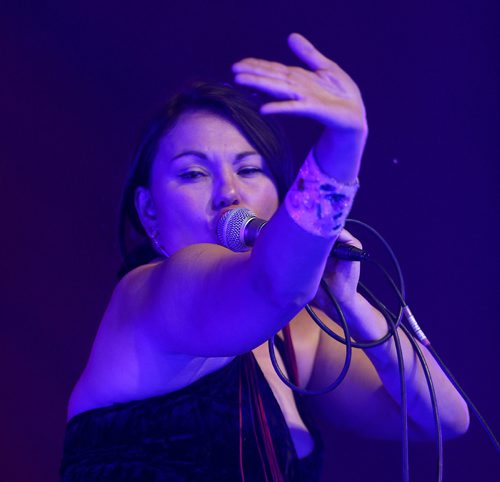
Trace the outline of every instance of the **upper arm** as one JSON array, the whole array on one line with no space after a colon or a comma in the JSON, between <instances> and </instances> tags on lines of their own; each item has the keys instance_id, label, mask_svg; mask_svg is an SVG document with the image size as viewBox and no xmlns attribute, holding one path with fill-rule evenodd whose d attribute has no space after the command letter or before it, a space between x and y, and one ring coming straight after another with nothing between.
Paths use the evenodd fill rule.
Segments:
<instances>
[{"instance_id":1,"label":"upper arm","mask_svg":"<svg viewBox=\"0 0 500 482\"><path fill-rule=\"evenodd\" d=\"M262 277L258 277L250 259L249 253L234 253L220 246L212 244L189 245L166 260L141 267L128 274L120 283L114 301L122 305L122 312L132 324L148 334L159 343L164 351L202 356L230 356L249 351L269 338L294 315L297 308L292 299L284 303L279 296L274 296L268 282Z\"/></svg>"},{"instance_id":2,"label":"upper arm","mask_svg":"<svg viewBox=\"0 0 500 482\"><path fill-rule=\"evenodd\" d=\"M300 228L289 215L285 206L281 206L262 231L252 250L245 253L235 253L215 244L193 244L182 249L166 260L137 269L125 276L117 290L116 302L127 308L121 310L129 321L161 344L161 348L170 352L199 356L232 356L251 350L270 338L289 322L316 293L328 257L335 239L316 236Z\"/></svg>"}]
</instances>

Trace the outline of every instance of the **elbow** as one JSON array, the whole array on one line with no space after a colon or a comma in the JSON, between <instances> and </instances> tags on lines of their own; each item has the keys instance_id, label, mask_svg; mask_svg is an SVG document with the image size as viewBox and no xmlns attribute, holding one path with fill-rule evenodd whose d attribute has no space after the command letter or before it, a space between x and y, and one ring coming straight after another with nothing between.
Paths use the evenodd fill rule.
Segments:
<instances>
[{"instance_id":1,"label":"elbow","mask_svg":"<svg viewBox=\"0 0 500 482\"><path fill-rule=\"evenodd\" d=\"M466 402L462 401L459 408L456 409L447 419L448 420L442 422L443 439L448 440L453 439L463 435L467 432L470 424L470 416L468 408Z\"/></svg>"},{"instance_id":2,"label":"elbow","mask_svg":"<svg viewBox=\"0 0 500 482\"><path fill-rule=\"evenodd\" d=\"M285 313L291 313L295 316L299 311L303 309L306 304L310 302L313 297L308 291L299 287L288 287L284 289L278 289L276 286L269 291L270 298L277 308Z\"/></svg>"},{"instance_id":3,"label":"elbow","mask_svg":"<svg viewBox=\"0 0 500 482\"><path fill-rule=\"evenodd\" d=\"M281 314L289 319L293 317L310 301L311 297L305 292L295 289L279 289L278 287L269 285L266 288L265 284L261 284L259 288L261 297L267 299L267 303L272 306L277 314Z\"/></svg>"},{"instance_id":4,"label":"elbow","mask_svg":"<svg viewBox=\"0 0 500 482\"><path fill-rule=\"evenodd\" d=\"M468 430L470 422L469 410L465 402L461 401L458 406L440 413L440 426L443 440L449 440L457 438L465 434ZM433 417L430 415L425 426L420 425L419 428L415 434L416 435L415 439L422 441L433 441L436 437L436 428Z\"/></svg>"},{"instance_id":5,"label":"elbow","mask_svg":"<svg viewBox=\"0 0 500 482\"><path fill-rule=\"evenodd\" d=\"M439 426L443 440L449 440L457 438L465 434L468 430L470 423L470 417L468 407L465 401L461 397L448 404L439 404ZM417 418L412 417L411 424L411 436L412 440L421 442L434 441L437 435L435 417L429 406L429 411Z\"/></svg>"},{"instance_id":6,"label":"elbow","mask_svg":"<svg viewBox=\"0 0 500 482\"><path fill-rule=\"evenodd\" d=\"M291 315L294 316L308 303L314 298L315 292L303 282L292 281L288 279L281 279L274 273L257 273L253 272L249 278L251 281L252 291L256 294L258 298L264 301L268 306L272 306L274 311L278 314L280 313L287 316Z\"/></svg>"}]
</instances>

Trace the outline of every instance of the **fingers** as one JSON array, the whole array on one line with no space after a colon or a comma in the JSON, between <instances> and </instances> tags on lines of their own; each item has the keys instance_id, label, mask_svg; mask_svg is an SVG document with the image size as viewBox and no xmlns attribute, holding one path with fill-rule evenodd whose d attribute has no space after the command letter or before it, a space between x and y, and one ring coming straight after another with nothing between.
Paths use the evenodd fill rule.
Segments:
<instances>
[{"instance_id":1,"label":"fingers","mask_svg":"<svg viewBox=\"0 0 500 482\"><path fill-rule=\"evenodd\" d=\"M348 231L346 229L342 229L337 240L339 242L353 246L358 247L356 248L362 249L362 246L360 241L356 238Z\"/></svg>"},{"instance_id":2,"label":"fingers","mask_svg":"<svg viewBox=\"0 0 500 482\"><path fill-rule=\"evenodd\" d=\"M309 68L290 66L275 62L254 58L243 59L232 66L236 83L258 90L275 98L276 102L272 101L261 107L261 114L291 114L302 115L313 119L332 129L340 129L344 132L354 132L365 127L364 109L361 97L356 85L345 72L321 53L304 37L298 34L290 34L289 39L290 46L299 59L305 62Z\"/></svg>"},{"instance_id":3,"label":"fingers","mask_svg":"<svg viewBox=\"0 0 500 482\"><path fill-rule=\"evenodd\" d=\"M292 100L287 101L271 102L263 105L260 109L261 114L293 114L298 115L307 113L307 109L304 107L303 103Z\"/></svg>"},{"instance_id":4,"label":"fingers","mask_svg":"<svg viewBox=\"0 0 500 482\"><path fill-rule=\"evenodd\" d=\"M296 99L297 95L292 88L290 76L290 72L291 68L277 62L273 62L259 59L247 58L236 63L231 67L235 75L235 82L242 85L255 88L281 99Z\"/></svg>"},{"instance_id":5,"label":"fingers","mask_svg":"<svg viewBox=\"0 0 500 482\"><path fill-rule=\"evenodd\" d=\"M275 62L259 59L251 58L247 58L233 64L232 71L236 74L250 73L258 75L262 75L278 79L285 79L289 74L289 67L277 62Z\"/></svg>"},{"instance_id":6,"label":"fingers","mask_svg":"<svg viewBox=\"0 0 500 482\"><path fill-rule=\"evenodd\" d=\"M290 84L300 84L313 81L314 73L300 67L296 67L286 66L280 63L261 59L247 58L233 64L232 69L235 74L235 80L240 83L245 83L245 85L250 85L250 81L256 80L259 77L266 79L273 79L282 81L283 85Z\"/></svg>"},{"instance_id":7,"label":"fingers","mask_svg":"<svg viewBox=\"0 0 500 482\"><path fill-rule=\"evenodd\" d=\"M335 68L340 69L336 64L317 50L312 43L303 36L297 33L292 33L288 38L288 42L289 46L296 56L308 66L312 71L321 70L325 70ZM244 71L250 68L256 73L271 75L276 75L278 79L286 76L290 68L277 62L273 62L259 59L247 58L238 62L233 65L233 72L238 73Z\"/></svg>"},{"instance_id":8,"label":"fingers","mask_svg":"<svg viewBox=\"0 0 500 482\"><path fill-rule=\"evenodd\" d=\"M289 67L277 62L273 62L260 59L248 58L233 64L232 69L235 74L235 82L239 84L254 88L271 95L279 99L298 100L303 100L308 89L307 86L311 86L314 81L314 74L306 70L299 67ZM267 113L272 113L269 109Z\"/></svg>"},{"instance_id":9,"label":"fingers","mask_svg":"<svg viewBox=\"0 0 500 482\"><path fill-rule=\"evenodd\" d=\"M326 57L315 48L311 42L301 35L297 33L292 33L288 39L289 45L298 58L304 62L311 70L304 69L300 67L288 66L276 62L253 58L245 58L233 64L232 69L236 75L245 73L278 79L288 82L292 82L293 80L310 81L310 74L314 74L331 84L335 84L340 90L345 91L343 84L349 85L354 84L350 78L337 64Z\"/></svg>"},{"instance_id":10,"label":"fingers","mask_svg":"<svg viewBox=\"0 0 500 482\"><path fill-rule=\"evenodd\" d=\"M304 62L307 66L313 70L326 69L330 67L334 63L317 50L312 43L299 33L292 33L288 38L288 44L290 48L298 58Z\"/></svg>"},{"instance_id":11,"label":"fingers","mask_svg":"<svg viewBox=\"0 0 500 482\"><path fill-rule=\"evenodd\" d=\"M323 71L333 74L344 82L347 81L352 82L348 74L336 63L324 55L308 40L300 34L296 33L292 33L288 38L288 42L289 46L296 56L314 71L322 72Z\"/></svg>"},{"instance_id":12,"label":"fingers","mask_svg":"<svg viewBox=\"0 0 500 482\"><path fill-rule=\"evenodd\" d=\"M298 100L299 96L291 84L282 79L270 76L265 76L248 73L240 73L235 76L235 82L239 84L254 88L280 99L293 99Z\"/></svg>"}]
</instances>

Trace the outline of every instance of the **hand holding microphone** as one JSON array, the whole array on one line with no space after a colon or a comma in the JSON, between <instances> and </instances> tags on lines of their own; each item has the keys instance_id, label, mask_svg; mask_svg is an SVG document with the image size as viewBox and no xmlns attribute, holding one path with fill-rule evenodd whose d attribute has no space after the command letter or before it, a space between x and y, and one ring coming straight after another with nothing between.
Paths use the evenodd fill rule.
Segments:
<instances>
[{"instance_id":1,"label":"hand holding microphone","mask_svg":"<svg viewBox=\"0 0 500 482\"><path fill-rule=\"evenodd\" d=\"M253 246L262 229L268 222L257 217L251 210L244 208L235 208L225 212L220 218L217 225L217 236L220 244L235 252L245 252ZM350 261L360 261L366 259L369 255L366 251L345 243L336 243L331 253L331 256L338 259Z\"/></svg>"}]
</instances>

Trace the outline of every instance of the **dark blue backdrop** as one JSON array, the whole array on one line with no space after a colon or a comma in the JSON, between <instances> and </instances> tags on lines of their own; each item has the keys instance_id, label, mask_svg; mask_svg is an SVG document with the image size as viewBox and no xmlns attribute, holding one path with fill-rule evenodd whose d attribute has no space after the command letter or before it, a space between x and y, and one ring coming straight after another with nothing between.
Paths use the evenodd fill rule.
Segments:
<instances>
[{"instance_id":1,"label":"dark blue backdrop","mask_svg":"<svg viewBox=\"0 0 500 482\"><path fill-rule=\"evenodd\" d=\"M0 355L2 390L0 420L1 481L55 480L60 457L67 397L85 362L99 321L113 287L118 260L115 231L119 197L130 153L143 122L172 89L191 76L230 79L229 64L247 55L294 62L286 47L286 36L292 31L302 32L348 71L359 84L367 106L370 132L361 178L362 186L353 215L376 226L392 244L406 273L410 304L430 338L496 431L500 432L498 368L498 196L498 43L497 8L494 1L397 2L325 1L290 2L168 1L83 1L7 2L0 20L0 141L2 218L2 349ZM364 441L339 434L328 455L326 480L345 481L371 480L399 480L399 444ZM499 460L474 420L468 434L445 447L445 481L493 481L499 478ZM435 452L431 443L412 446L412 481L433 480ZM285 123L299 160L318 133L314 125L291 119Z\"/></svg>"}]
</instances>

